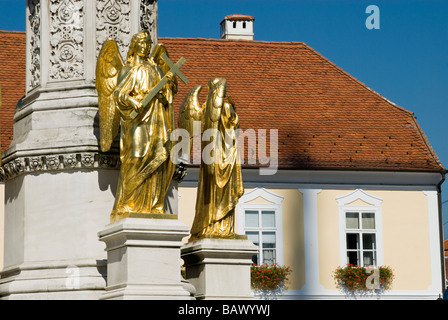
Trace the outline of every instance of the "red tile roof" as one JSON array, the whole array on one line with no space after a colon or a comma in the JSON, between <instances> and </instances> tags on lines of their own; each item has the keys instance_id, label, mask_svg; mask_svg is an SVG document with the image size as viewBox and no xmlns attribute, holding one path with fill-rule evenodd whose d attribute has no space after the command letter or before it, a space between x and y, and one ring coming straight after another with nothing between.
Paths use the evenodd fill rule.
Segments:
<instances>
[{"instance_id":1,"label":"red tile roof","mask_svg":"<svg viewBox=\"0 0 448 320\"><path fill-rule=\"evenodd\" d=\"M225 77L228 81L228 91L236 103L242 129L278 129L279 137L278 151L280 168L310 169L381 170L420 171L443 171L443 167L411 112L395 105L342 70L304 43L295 42L291 43L233 40L162 38L158 41L166 45L173 61L183 56L188 60L181 69L190 81L188 85L180 83L175 102L177 112L187 92L198 83L205 86L212 77ZM25 33L9 32L0 32L0 82L3 94L3 105L1 111L1 129L2 151L8 146L12 135L12 118L16 104L25 92ZM206 100L206 88L201 95L201 102Z\"/></svg>"},{"instance_id":2,"label":"red tile roof","mask_svg":"<svg viewBox=\"0 0 448 320\"><path fill-rule=\"evenodd\" d=\"M177 61L183 55L187 60L182 69L190 81L188 85L181 83L176 101L179 106L190 88L198 84L206 85L211 77L225 77L228 81L228 91L236 103L242 129L279 129L279 163L281 168L318 169L440 171L444 169L412 113L392 103L335 65L304 43L295 42L289 43L237 40L162 38L158 41L166 45L172 59ZM205 101L205 88L201 101Z\"/></svg>"},{"instance_id":3,"label":"red tile roof","mask_svg":"<svg viewBox=\"0 0 448 320\"><path fill-rule=\"evenodd\" d=\"M0 83L2 98L2 104L0 108L0 122L1 144L1 150L7 150L13 137L13 119L15 107L20 99L25 95L26 61L26 36L25 32L4 31L0 31Z\"/></svg>"}]
</instances>

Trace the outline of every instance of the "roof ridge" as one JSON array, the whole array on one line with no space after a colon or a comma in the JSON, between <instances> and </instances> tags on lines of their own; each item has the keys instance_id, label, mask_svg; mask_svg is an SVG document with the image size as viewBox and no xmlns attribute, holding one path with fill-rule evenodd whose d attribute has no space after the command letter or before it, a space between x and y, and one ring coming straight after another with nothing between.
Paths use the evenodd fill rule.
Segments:
<instances>
[{"instance_id":1,"label":"roof ridge","mask_svg":"<svg viewBox=\"0 0 448 320\"><path fill-rule=\"evenodd\" d=\"M26 34L26 31L22 31L10 30L0 30L0 33L4 33L19 34Z\"/></svg>"},{"instance_id":2,"label":"roof ridge","mask_svg":"<svg viewBox=\"0 0 448 320\"><path fill-rule=\"evenodd\" d=\"M206 38L199 38L201 37L196 38L188 37L189 38L179 37L160 37L158 38L160 41L167 40L176 40L197 41L222 42L227 42L229 43L234 42L238 42L251 44L255 43L256 44L279 44L300 45L305 45L305 43L297 41L274 41L258 40L236 39L228 39Z\"/></svg>"}]
</instances>

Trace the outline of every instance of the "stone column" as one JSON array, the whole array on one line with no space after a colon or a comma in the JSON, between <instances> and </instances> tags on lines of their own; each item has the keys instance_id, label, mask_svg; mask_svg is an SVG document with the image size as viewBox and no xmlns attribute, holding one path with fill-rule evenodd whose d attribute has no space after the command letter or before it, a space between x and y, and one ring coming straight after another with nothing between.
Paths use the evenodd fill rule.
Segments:
<instances>
[{"instance_id":1,"label":"stone column","mask_svg":"<svg viewBox=\"0 0 448 320\"><path fill-rule=\"evenodd\" d=\"M319 268L315 267L319 265L318 216L317 197L322 190L322 189L302 188L298 190L303 194L304 230L305 256L305 271L306 281L305 285L301 288L301 292L305 295L311 296L315 295L317 296L325 293L325 290L320 283Z\"/></svg>"},{"instance_id":2,"label":"stone column","mask_svg":"<svg viewBox=\"0 0 448 320\"><path fill-rule=\"evenodd\" d=\"M0 286L0 297L4 299L37 298L97 298L104 292L106 257L102 244L98 241L97 232L109 223L109 217L113 204L119 169L119 148L117 140L109 153L100 153L99 142L98 111L95 78L96 60L102 45L107 37L115 37L124 58L132 35L142 29L149 29L155 41L157 37L157 0L27 0L27 64L26 95L18 104L14 119L14 138L9 149L3 155L3 165L0 169L0 177L5 183L5 269L1 275Z\"/></svg>"}]
</instances>

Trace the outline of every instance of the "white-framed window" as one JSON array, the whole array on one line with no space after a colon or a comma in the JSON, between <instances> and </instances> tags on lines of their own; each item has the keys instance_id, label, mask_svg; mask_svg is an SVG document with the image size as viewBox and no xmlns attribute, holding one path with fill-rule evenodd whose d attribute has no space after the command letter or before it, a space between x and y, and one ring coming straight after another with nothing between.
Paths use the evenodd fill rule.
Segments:
<instances>
[{"instance_id":1,"label":"white-framed window","mask_svg":"<svg viewBox=\"0 0 448 320\"><path fill-rule=\"evenodd\" d=\"M283 264L283 245L282 222L282 205L283 197L275 194L263 188L256 188L241 197L238 204L238 233L247 235L249 240L259 247L258 254L252 258L253 262L257 264L272 263L276 263Z\"/></svg>"},{"instance_id":2,"label":"white-framed window","mask_svg":"<svg viewBox=\"0 0 448 320\"><path fill-rule=\"evenodd\" d=\"M350 210L345 212L345 227L346 247L347 263L354 265L363 266L377 265L377 235L375 219L375 212L368 210L360 210L358 211Z\"/></svg>"},{"instance_id":3,"label":"white-framed window","mask_svg":"<svg viewBox=\"0 0 448 320\"><path fill-rule=\"evenodd\" d=\"M251 209L244 210L245 222L245 233L248 237L248 240L252 241L255 245L259 246L259 252L257 257L253 257L254 263L273 263L277 262L277 229L275 221L276 210L259 209L253 208Z\"/></svg>"},{"instance_id":4,"label":"white-framed window","mask_svg":"<svg viewBox=\"0 0 448 320\"><path fill-rule=\"evenodd\" d=\"M383 264L382 241L382 212L381 207L382 199L370 195L362 190L359 189L347 195L337 198L339 209L340 259L340 265L351 264L361 266L378 266Z\"/></svg>"}]
</instances>

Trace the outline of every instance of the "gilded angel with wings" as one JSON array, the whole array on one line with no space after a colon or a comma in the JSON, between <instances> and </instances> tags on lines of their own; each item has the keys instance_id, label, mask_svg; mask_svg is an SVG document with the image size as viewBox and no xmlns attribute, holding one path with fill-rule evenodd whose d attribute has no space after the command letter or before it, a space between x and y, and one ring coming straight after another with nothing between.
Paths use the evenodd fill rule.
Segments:
<instances>
[{"instance_id":1,"label":"gilded angel with wings","mask_svg":"<svg viewBox=\"0 0 448 320\"><path fill-rule=\"evenodd\" d=\"M149 33L145 30L133 35L125 63L120 55L116 42L109 38L103 46L98 59L96 71L96 84L99 101L100 131L100 144L103 152L108 152L116 136L120 131L120 152L121 166L114 206L111 215L111 223L136 213L141 214L164 214L164 200L174 173L175 165L170 159L171 146L170 135L174 127L173 98L177 91L177 80L173 73L169 72L170 68L161 57L168 54L166 49L162 44L158 44L150 56L152 41ZM149 101L145 99L161 81L160 88Z\"/></svg>"},{"instance_id":2,"label":"gilded angel with wings","mask_svg":"<svg viewBox=\"0 0 448 320\"><path fill-rule=\"evenodd\" d=\"M228 238L236 236L234 229L235 219L235 209L239 199L244 192L237 133L239 126L239 119L235 109L235 104L226 91L227 81L223 78L214 78L207 83L209 90L207 100L202 106L199 101L199 96L202 86L197 86L191 90L185 99L181 107L178 122L178 127L187 130L192 138L194 134L194 121L200 122L202 129L201 162L199 176L195 217L191 231L190 241L206 238Z\"/></svg>"}]
</instances>

